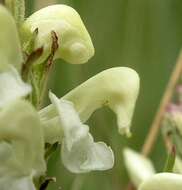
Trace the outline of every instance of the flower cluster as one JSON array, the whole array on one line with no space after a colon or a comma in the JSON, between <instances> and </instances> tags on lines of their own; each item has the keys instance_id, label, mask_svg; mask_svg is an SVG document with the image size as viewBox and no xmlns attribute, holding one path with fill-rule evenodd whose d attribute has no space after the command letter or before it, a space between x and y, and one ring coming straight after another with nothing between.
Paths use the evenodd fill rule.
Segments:
<instances>
[{"instance_id":1,"label":"flower cluster","mask_svg":"<svg viewBox=\"0 0 182 190\"><path fill-rule=\"evenodd\" d=\"M161 189L170 190L182 190L182 115L181 92L181 86L178 86L177 88L175 101L174 101L167 106L163 120L162 125L162 130L164 138L166 141L167 146L172 146L172 151L167 160L163 172L157 173L154 168L153 164L151 160L140 154L128 148L123 151L124 159L125 164L130 178L135 187L139 190L163 190Z\"/></svg>"},{"instance_id":2,"label":"flower cluster","mask_svg":"<svg viewBox=\"0 0 182 190\"><path fill-rule=\"evenodd\" d=\"M124 152L124 159L127 170L130 177L130 178L135 186L139 190L157 190L161 189L170 190L181 190L182 188L182 163L181 159L177 157L175 161L175 166L174 164L173 172L166 172L156 173L156 172L152 163L149 159L134 151L130 149L125 149Z\"/></svg>"},{"instance_id":3,"label":"flower cluster","mask_svg":"<svg viewBox=\"0 0 182 190\"><path fill-rule=\"evenodd\" d=\"M1 190L32 190L39 189L46 173L47 145L52 148L55 143L60 143L61 147L60 154L64 165L70 172L77 173L83 173L95 170L106 170L112 168L114 163L114 155L111 148L103 142L94 142L94 139L89 131L89 126L85 124L94 111L104 106L108 106L116 115L119 132L122 134L130 135L130 127L133 113L139 89L139 79L138 75L134 70L124 67L111 68L102 72L91 78L59 99L51 92L48 93L52 104L42 109L38 109L41 99L42 92L46 81L47 74L54 60L60 58L72 64L81 64L87 62L94 54L94 48L90 36L85 27L78 13L71 7L64 5L55 5L44 8L36 12L26 19L23 18L24 11L23 6L23 1L14 1L8 0L5 5L9 8L0 5L0 24L1 26L0 35L0 124L0 184Z\"/></svg>"}]
</instances>

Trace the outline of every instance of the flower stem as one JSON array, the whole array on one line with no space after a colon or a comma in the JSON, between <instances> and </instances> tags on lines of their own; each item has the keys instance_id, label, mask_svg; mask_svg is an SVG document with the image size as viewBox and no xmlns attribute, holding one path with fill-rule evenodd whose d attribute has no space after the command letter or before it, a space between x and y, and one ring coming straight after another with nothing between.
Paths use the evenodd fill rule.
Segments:
<instances>
[{"instance_id":1,"label":"flower stem","mask_svg":"<svg viewBox=\"0 0 182 190\"><path fill-rule=\"evenodd\" d=\"M145 141L143 146L142 149L142 154L146 156L148 156L151 152L158 136L159 131L164 114L166 110L166 108L171 99L173 95L173 93L177 83L178 82L182 72L182 52L181 52L178 59L175 67L172 73L166 89L162 99L155 117Z\"/></svg>"},{"instance_id":2,"label":"flower stem","mask_svg":"<svg viewBox=\"0 0 182 190\"><path fill-rule=\"evenodd\" d=\"M17 24L17 26L20 26L23 21L24 21L25 15L25 1L23 0L5 0L5 4L6 6L11 12L14 17L15 20Z\"/></svg>"}]
</instances>

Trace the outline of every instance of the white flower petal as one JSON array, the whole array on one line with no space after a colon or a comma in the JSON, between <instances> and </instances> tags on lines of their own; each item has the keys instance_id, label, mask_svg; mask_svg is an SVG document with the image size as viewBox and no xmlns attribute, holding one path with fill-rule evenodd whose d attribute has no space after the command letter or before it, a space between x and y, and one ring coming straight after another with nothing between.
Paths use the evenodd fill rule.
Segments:
<instances>
[{"instance_id":1,"label":"white flower petal","mask_svg":"<svg viewBox=\"0 0 182 190\"><path fill-rule=\"evenodd\" d=\"M155 174L155 170L152 163L149 159L134 151L128 148L125 148L123 153L124 155L124 160L127 170L132 181L135 186L138 187L141 183L147 179L148 179Z\"/></svg>"},{"instance_id":2,"label":"white flower petal","mask_svg":"<svg viewBox=\"0 0 182 190\"><path fill-rule=\"evenodd\" d=\"M81 169L92 171L93 170L107 170L112 168L114 164L114 155L112 149L105 144L104 142L100 142L94 143L93 139L91 135L90 134L88 138L92 139L91 143L90 144L90 149L88 153L88 158L83 164L81 167Z\"/></svg>"},{"instance_id":3,"label":"white flower petal","mask_svg":"<svg viewBox=\"0 0 182 190\"><path fill-rule=\"evenodd\" d=\"M12 178L14 179L18 177L29 176L37 176L41 175L45 172L46 168L44 157L44 144L42 127L40 122L39 117L36 111L29 103L23 100L18 100L10 104L9 104L2 109L0 113L0 142L1 140L0 147L0 179L4 177Z\"/></svg>"},{"instance_id":4,"label":"white flower petal","mask_svg":"<svg viewBox=\"0 0 182 190\"><path fill-rule=\"evenodd\" d=\"M110 147L107 147L105 143L100 142L94 143L93 139L90 133L89 134L89 129L87 125L82 124L79 118L78 114L75 110L72 103L68 101L63 100L59 100L54 94L50 93L50 98L54 106L57 108L59 116L60 122L60 128L61 126L64 134L62 141L62 149L61 154L63 163L68 170L75 173L81 173L88 172L94 170L106 170L112 168L114 163L114 158L113 153Z\"/></svg>"},{"instance_id":5,"label":"white flower petal","mask_svg":"<svg viewBox=\"0 0 182 190\"><path fill-rule=\"evenodd\" d=\"M138 189L139 190L181 190L182 188L182 175L178 174L170 173L160 173L152 176L148 179L143 182Z\"/></svg>"},{"instance_id":6,"label":"white flower petal","mask_svg":"<svg viewBox=\"0 0 182 190\"><path fill-rule=\"evenodd\" d=\"M0 189L3 190L36 190L36 189L32 181L31 177L26 177L16 178L12 178L4 177L0 179Z\"/></svg>"},{"instance_id":7,"label":"white flower petal","mask_svg":"<svg viewBox=\"0 0 182 190\"><path fill-rule=\"evenodd\" d=\"M65 144L64 139L63 141L61 154L63 163L66 168L70 171L74 173L82 173L89 172L95 170L107 170L112 168L114 163L114 156L112 151L110 147L106 147L108 146L106 144L102 142L94 143L92 137L89 133L85 138L81 139L72 146L71 150L68 150L66 145Z\"/></svg>"},{"instance_id":8,"label":"white flower petal","mask_svg":"<svg viewBox=\"0 0 182 190\"><path fill-rule=\"evenodd\" d=\"M74 143L78 141L87 135L89 130L88 127L88 126L82 124L79 117L74 108L72 103L68 101L60 101L51 91L49 96L52 102L55 106L59 114L60 127L61 125L62 127L63 132L64 130L65 143L69 150L70 150Z\"/></svg>"},{"instance_id":9,"label":"white flower petal","mask_svg":"<svg viewBox=\"0 0 182 190\"><path fill-rule=\"evenodd\" d=\"M5 68L0 69L0 107L2 107L6 104L19 98L25 97L27 95L31 92L31 86L23 82L19 74L16 70L16 69L9 65L7 66L5 66Z\"/></svg>"}]
</instances>

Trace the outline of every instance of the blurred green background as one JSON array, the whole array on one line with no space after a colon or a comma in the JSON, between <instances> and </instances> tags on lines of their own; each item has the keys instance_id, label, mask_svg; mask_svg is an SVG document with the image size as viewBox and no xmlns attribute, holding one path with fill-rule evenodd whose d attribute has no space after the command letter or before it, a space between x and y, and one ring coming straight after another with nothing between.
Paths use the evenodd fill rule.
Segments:
<instances>
[{"instance_id":1,"label":"blurred green background","mask_svg":"<svg viewBox=\"0 0 182 190\"><path fill-rule=\"evenodd\" d=\"M127 66L133 68L139 73L141 80L141 87L140 94L134 116L132 128L133 135L131 139L127 139L118 135L115 116L109 109L98 110L91 118L89 122L91 132L96 140L101 140L106 142L113 148L115 155L115 165L113 169L109 171L99 172L94 172L82 175L75 175L68 172L62 165L60 159L59 151L57 151L51 159L48 172L50 176L56 175L57 179L57 183L50 185L49 190L56 190L60 187L64 190L123 190L128 180L122 159L122 150L124 146L130 146L136 150L140 150L158 106L171 72L174 66L182 44L182 0L84 0L64 0L50 1L42 0L38 1L27 0L27 16L34 10L53 3L62 3L73 6L80 14L88 30L92 37L96 52L95 56L86 65L71 65L59 60L55 65L50 84L50 88L60 97L70 90L90 77L103 70L111 67L120 66ZM152 153L152 158L158 171L162 169L166 155L162 140L160 137Z\"/></svg>"}]
</instances>

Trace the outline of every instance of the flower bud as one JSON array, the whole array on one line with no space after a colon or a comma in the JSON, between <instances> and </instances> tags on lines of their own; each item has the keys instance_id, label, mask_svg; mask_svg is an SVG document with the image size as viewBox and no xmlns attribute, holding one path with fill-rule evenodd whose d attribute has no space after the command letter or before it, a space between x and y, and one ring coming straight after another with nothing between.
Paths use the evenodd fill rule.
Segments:
<instances>
[{"instance_id":1,"label":"flower bud","mask_svg":"<svg viewBox=\"0 0 182 190\"><path fill-rule=\"evenodd\" d=\"M129 175L134 185L137 187L143 182L147 179L148 179L155 174L155 170L151 161L147 158L140 154L136 152L131 149L127 148L125 148L123 153L124 155L124 161Z\"/></svg>"},{"instance_id":2,"label":"flower bud","mask_svg":"<svg viewBox=\"0 0 182 190\"><path fill-rule=\"evenodd\" d=\"M78 13L72 8L68 6L64 5L53 5L42 9L36 12L29 17L24 23L22 27L22 36L25 43L32 34L38 27L38 33L37 37L35 41L35 49L44 46L44 52L41 60L45 60L50 53L52 40L51 37L51 31L53 31L57 34L59 47L56 53L55 58L61 58L70 63L75 64L79 64L87 62L94 54L94 48L90 36L87 31Z\"/></svg>"}]
</instances>

